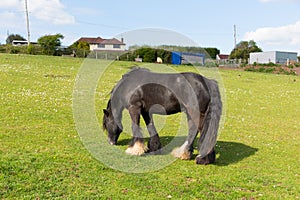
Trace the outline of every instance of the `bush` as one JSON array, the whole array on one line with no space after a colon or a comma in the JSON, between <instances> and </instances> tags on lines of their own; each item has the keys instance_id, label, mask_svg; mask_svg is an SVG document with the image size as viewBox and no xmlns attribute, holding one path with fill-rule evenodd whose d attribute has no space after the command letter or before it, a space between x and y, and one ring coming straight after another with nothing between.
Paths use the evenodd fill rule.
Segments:
<instances>
[{"instance_id":1,"label":"bush","mask_svg":"<svg viewBox=\"0 0 300 200\"><path fill-rule=\"evenodd\" d=\"M42 48L38 45L32 45L32 44L28 46L27 45L23 46L4 45L1 45L0 48L0 53L18 54L28 54L37 55L42 54Z\"/></svg>"},{"instance_id":2,"label":"bush","mask_svg":"<svg viewBox=\"0 0 300 200\"><path fill-rule=\"evenodd\" d=\"M20 54L18 53L23 54L27 54L27 46L20 46L6 45L6 53L15 54Z\"/></svg>"},{"instance_id":3,"label":"bush","mask_svg":"<svg viewBox=\"0 0 300 200\"><path fill-rule=\"evenodd\" d=\"M34 46L31 44L30 44L27 49L28 54L34 54Z\"/></svg>"},{"instance_id":4,"label":"bush","mask_svg":"<svg viewBox=\"0 0 300 200\"><path fill-rule=\"evenodd\" d=\"M125 53L121 55L120 54L119 60L126 61L134 61L135 57L133 51L130 51Z\"/></svg>"},{"instance_id":5,"label":"bush","mask_svg":"<svg viewBox=\"0 0 300 200\"><path fill-rule=\"evenodd\" d=\"M272 67L275 66L279 66L276 64L271 62L269 63L264 65L264 66L268 66Z\"/></svg>"},{"instance_id":6,"label":"bush","mask_svg":"<svg viewBox=\"0 0 300 200\"><path fill-rule=\"evenodd\" d=\"M134 51L135 58L142 58L143 60L143 62L154 62L156 61L156 57L154 49L150 48L141 48Z\"/></svg>"},{"instance_id":7,"label":"bush","mask_svg":"<svg viewBox=\"0 0 300 200\"><path fill-rule=\"evenodd\" d=\"M132 51L126 52L128 53L122 54L119 58L120 60L125 61L135 61L135 58L142 58L143 62L152 62L150 63L156 62L158 56L159 57L163 60L163 63L171 63L172 55L170 51L168 51L161 49L155 49L148 47L144 47Z\"/></svg>"},{"instance_id":8,"label":"bush","mask_svg":"<svg viewBox=\"0 0 300 200\"><path fill-rule=\"evenodd\" d=\"M258 69L258 72L265 72L265 68L262 67Z\"/></svg>"},{"instance_id":9,"label":"bush","mask_svg":"<svg viewBox=\"0 0 300 200\"><path fill-rule=\"evenodd\" d=\"M295 72L291 70L287 70L281 67L277 67L277 64L276 67L262 67L258 68L252 67L245 68L245 71L255 72L268 73L273 73L289 75L296 75L296 73Z\"/></svg>"},{"instance_id":10,"label":"bush","mask_svg":"<svg viewBox=\"0 0 300 200\"><path fill-rule=\"evenodd\" d=\"M273 73L275 70L275 68L266 68L265 71L267 73Z\"/></svg>"},{"instance_id":11,"label":"bush","mask_svg":"<svg viewBox=\"0 0 300 200\"><path fill-rule=\"evenodd\" d=\"M215 62L205 62L205 67L216 67L217 66ZM198 66L202 66L202 64L198 63L194 64L194 65Z\"/></svg>"},{"instance_id":12,"label":"bush","mask_svg":"<svg viewBox=\"0 0 300 200\"><path fill-rule=\"evenodd\" d=\"M9 51L10 54L16 54L20 53L20 49L18 48L13 48L15 47L9 49Z\"/></svg>"},{"instance_id":13,"label":"bush","mask_svg":"<svg viewBox=\"0 0 300 200\"><path fill-rule=\"evenodd\" d=\"M33 55L41 55L42 53L42 47L38 45L32 45L32 44L28 46L27 49L27 53Z\"/></svg>"}]
</instances>

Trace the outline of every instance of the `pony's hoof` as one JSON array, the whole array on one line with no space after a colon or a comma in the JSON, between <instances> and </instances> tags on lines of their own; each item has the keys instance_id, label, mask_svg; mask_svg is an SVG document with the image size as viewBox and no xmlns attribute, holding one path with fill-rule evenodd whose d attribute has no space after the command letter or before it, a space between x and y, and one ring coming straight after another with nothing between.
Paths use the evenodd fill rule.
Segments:
<instances>
[{"instance_id":1,"label":"pony's hoof","mask_svg":"<svg viewBox=\"0 0 300 200\"><path fill-rule=\"evenodd\" d=\"M192 155L192 151L189 151L188 148L188 142L186 141L181 147L177 148L174 149L171 154L175 157L178 158L180 158L182 160L187 160L191 159Z\"/></svg>"},{"instance_id":2,"label":"pony's hoof","mask_svg":"<svg viewBox=\"0 0 300 200\"><path fill-rule=\"evenodd\" d=\"M161 143L158 141L150 141L148 144L147 153L155 152L153 153L155 154L161 152Z\"/></svg>"},{"instance_id":3,"label":"pony's hoof","mask_svg":"<svg viewBox=\"0 0 300 200\"><path fill-rule=\"evenodd\" d=\"M130 155L134 155L139 156L143 154L147 151L147 147L145 147L144 143L138 142L137 142L131 147L127 148L125 152Z\"/></svg>"},{"instance_id":4,"label":"pony's hoof","mask_svg":"<svg viewBox=\"0 0 300 200\"><path fill-rule=\"evenodd\" d=\"M171 153L174 157L179 158L182 160L190 160L192 156L192 153L188 151L184 151L180 148L176 148L171 152L173 153Z\"/></svg>"},{"instance_id":5,"label":"pony's hoof","mask_svg":"<svg viewBox=\"0 0 300 200\"><path fill-rule=\"evenodd\" d=\"M200 155L197 156L195 162L196 160L196 164L198 164L205 165L210 164L215 162L216 154L214 150L206 156L205 157L201 157Z\"/></svg>"},{"instance_id":6,"label":"pony's hoof","mask_svg":"<svg viewBox=\"0 0 300 200\"><path fill-rule=\"evenodd\" d=\"M164 153L165 152L161 149L157 149L159 150L153 151L149 150L145 152L147 156L148 155L163 155Z\"/></svg>"}]
</instances>

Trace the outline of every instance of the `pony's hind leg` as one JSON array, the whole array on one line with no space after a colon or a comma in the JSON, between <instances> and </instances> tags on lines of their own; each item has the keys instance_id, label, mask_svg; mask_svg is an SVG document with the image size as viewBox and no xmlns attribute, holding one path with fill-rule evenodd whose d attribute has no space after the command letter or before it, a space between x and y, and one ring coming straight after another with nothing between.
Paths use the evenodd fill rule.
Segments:
<instances>
[{"instance_id":1,"label":"pony's hind leg","mask_svg":"<svg viewBox=\"0 0 300 200\"><path fill-rule=\"evenodd\" d=\"M185 142L181 147L177 148L174 149L171 154L175 157L179 158L183 160L187 160L191 159L191 158L193 154L193 144L196 137L198 133L198 129L197 127L189 115L187 114L188 119L189 133L187 138Z\"/></svg>"},{"instance_id":2,"label":"pony's hind leg","mask_svg":"<svg viewBox=\"0 0 300 200\"><path fill-rule=\"evenodd\" d=\"M181 147L177 148L174 149L171 153L174 157L179 158L182 160L187 160L191 159L193 150L189 150L189 146L190 146L188 142L189 141L185 141L185 142Z\"/></svg>"},{"instance_id":3,"label":"pony's hind leg","mask_svg":"<svg viewBox=\"0 0 300 200\"><path fill-rule=\"evenodd\" d=\"M215 162L216 157L216 153L214 147L207 155L203 157L199 155L197 156L195 160L196 164L200 164L205 165L210 164ZM201 115L200 121L199 128L201 131L201 132L203 131L204 121L205 116L206 115L202 114ZM202 133L199 139L199 143L202 140L205 135L203 134Z\"/></svg>"},{"instance_id":4,"label":"pony's hind leg","mask_svg":"<svg viewBox=\"0 0 300 200\"><path fill-rule=\"evenodd\" d=\"M140 110L138 107L132 106L128 109L132 120L132 127L133 137L131 143L130 142L128 149L127 147L126 153L130 155L140 155L144 154L147 150L147 147L145 147L143 135L139 125L140 123Z\"/></svg>"}]
</instances>

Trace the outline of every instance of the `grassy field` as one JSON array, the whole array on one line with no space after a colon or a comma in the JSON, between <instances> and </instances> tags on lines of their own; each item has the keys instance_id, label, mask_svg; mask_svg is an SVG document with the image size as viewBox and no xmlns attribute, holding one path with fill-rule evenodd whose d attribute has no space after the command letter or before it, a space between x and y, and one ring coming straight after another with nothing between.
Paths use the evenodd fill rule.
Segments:
<instances>
[{"instance_id":1,"label":"grassy field","mask_svg":"<svg viewBox=\"0 0 300 200\"><path fill-rule=\"evenodd\" d=\"M299 171L300 157L300 77L227 70L220 70L226 92L226 113L224 127L218 139L216 148L218 153L216 164L205 166L196 165L194 160L187 161L177 160L157 171L145 173L127 173L113 169L93 156L85 147L77 131L78 127L74 120L74 109L73 93L76 77L84 60L71 58L0 54L0 199L134 199L296 199L300 199L300 175ZM95 106L97 120L101 123L102 109L105 107L109 92L117 81L135 63L113 62L105 72L96 88ZM174 130L181 118L180 114L165 118L155 118L166 121L160 132L164 145L175 135ZM113 148L125 150L131 132L125 129L120 145ZM176 71L188 71L193 68L185 66L176 67ZM91 61L101 68L109 63L101 61ZM199 69L205 74L210 74L208 69ZM124 121L125 128L129 121L125 116Z\"/></svg>"}]
</instances>

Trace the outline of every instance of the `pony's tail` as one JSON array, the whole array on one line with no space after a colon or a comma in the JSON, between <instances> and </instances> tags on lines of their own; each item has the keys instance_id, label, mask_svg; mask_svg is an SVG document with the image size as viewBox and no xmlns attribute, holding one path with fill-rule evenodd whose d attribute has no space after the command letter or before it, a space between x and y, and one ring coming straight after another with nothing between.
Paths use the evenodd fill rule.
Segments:
<instances>
[{"instance_id":1,"label":"pony's tail","mask_svg":"<svg viewBox=\"0 0 300 200\"><path fill-rule=\"evenodd\" d=\"M200 159L202 159L208 155L208 157L211 156L207 154L215 154L214 149L214 147L216 143L218 134L219 124L221 118L222 110L222 104L218 83L214 80L205 79L206 84L210 95L210 104L209 102L208 108L206 112L203 124L203 128L201 132L201 136L200 137L198 146Z\"/></svg>"}]
</instances>

